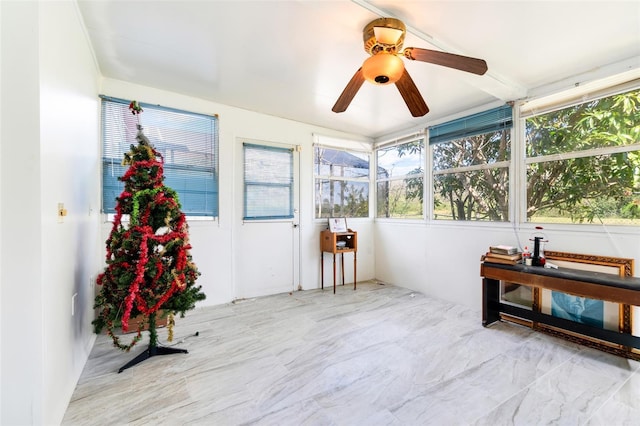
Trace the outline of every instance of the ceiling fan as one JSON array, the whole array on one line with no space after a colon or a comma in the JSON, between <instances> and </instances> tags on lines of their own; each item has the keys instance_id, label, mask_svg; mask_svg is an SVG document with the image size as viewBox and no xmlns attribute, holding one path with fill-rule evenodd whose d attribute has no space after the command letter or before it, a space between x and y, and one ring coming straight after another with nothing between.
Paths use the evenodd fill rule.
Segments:
<instances>
[{"instance_id":1,"label":"ceiling fan","mask_svg":"<svg viewBox=\"0 0 640 426\"><path fill-rule=\"evenodd\" d=\"M399 56L403 56L408 59L431 63L472 73L482 75L487 71L487 65L484 60L438 51L413 47L402 48L406 32L406 28L403 22L394 18L379 18L366 25L363 31L364 47L366 52L371 55L355 73L334 105L332 111L337 113L345 111L366 79L377 85L395 84L413 116L417 117L424 116L429 110L424 100Z\"/></svg>"}]
</instances>

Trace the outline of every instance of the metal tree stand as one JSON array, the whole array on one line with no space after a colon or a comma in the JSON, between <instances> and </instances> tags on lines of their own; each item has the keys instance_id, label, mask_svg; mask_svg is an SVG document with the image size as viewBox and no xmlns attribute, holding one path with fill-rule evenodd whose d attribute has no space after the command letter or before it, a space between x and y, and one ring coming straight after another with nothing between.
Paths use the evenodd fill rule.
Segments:
<instances>
[{"instance_id":1,"label":"metal tree stand","mask_svg":"<svg viewBox=\"0 0 640 426\"><path fill-rule=\"evenodd\" d=\"M154 356L165 355L169 355L179 353L188 353L188 350L163 346L158 346L157 342L156 321L156 312L149 314L149 327L150 339L148 348L119 369L117 373L120 373L126 369L131 367L145 360Z\"/></svg>"}]
</instances>

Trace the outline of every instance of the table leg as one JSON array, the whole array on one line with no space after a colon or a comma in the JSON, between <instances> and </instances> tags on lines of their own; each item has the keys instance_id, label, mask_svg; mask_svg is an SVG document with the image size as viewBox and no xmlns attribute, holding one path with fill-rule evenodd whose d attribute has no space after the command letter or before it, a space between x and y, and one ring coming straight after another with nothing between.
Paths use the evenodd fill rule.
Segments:
<instances>
[{"instance_id":1,"label":"table leg","mask_svg":"<svg viewBox=\"0 0 640 426\"><path fill-rule=\"evenodd\" d=\"M354 251L354 290L356 290L356 284L357 280L356 278L357 256L357 252Z\"/></svg>"},{"instance_id":2,"label":"table leg","mask_svg":"<svg viewBox=\"0 0 640 426\"><path fill-rule=\"evenodd\" d=\"M324 277L324 270L323 265L324 267L323 256L323 252L321 249L320 260L321 278L321 288L323 291Z\"/></svg>"},{"instance_id":3,"label":"table leg","mask_svg":"<svg viewBox=\"0 0 640 426\"><path fill-rule=\"evenodd\" d=\"M344 273L344 253L341 253L341 274L342 284L344 287L345 282Z\"/></svg>"},{"instance_id":4,"label":"table leg","mask_svg":"<svg viewBox=\"0 0 640 426\"><path fill-rule=\"evenodd\" d=\"M492 323L500 320L499 312L495 310L494 306L496 306L499 302L499 280L483 278L482 283L483 296L482 305L482 323L485 327Z\"/></svg>"},{"instance_id":5,"label":"table leg","mask_svg":"<svg viewBox=\"0 0 640 426\"><path fill-rule=\"evenodd\" d=\"M333 255L333 291L335 295L336 289L336 256L334 252Z\"/></svg>"}]
</instances>

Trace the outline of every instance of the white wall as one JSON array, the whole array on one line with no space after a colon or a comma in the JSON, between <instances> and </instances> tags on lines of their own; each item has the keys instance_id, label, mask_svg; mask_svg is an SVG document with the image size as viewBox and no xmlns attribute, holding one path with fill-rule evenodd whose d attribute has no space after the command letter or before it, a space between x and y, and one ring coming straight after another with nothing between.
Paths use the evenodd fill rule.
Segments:
<instances>
[{"instance_id":1,"label":"white wall","mask_svg":"<svg viewBox=\"0 0 640 426\"><path fill-rule=\"evenodd\" d=\"M220 182L219 221L189 221L193 260L201 273L197 283L202 286L207 299L198 306L212 305L233 301L237 296L234 291L233 250L233 236L237 227L242 226L242 205L234 194L241 193L242 162L235 145L245 140L257 140L302 146L300 181L301 188L300 211L300 233L301 285L303 289L320 288L320 267L319 232L326 227L326 221L315 221L313 214L313 134L317 133L335 137L348 139L357 137L310 125L256 113L192 97L112 79L103 79L100 94L208 114L218 114L220 118L219 144ZM360 250L358 254L358 280L374 279L373 221L369 219L351 220L348 225L358 231ZM353 262L349 259L345 264L345 275L349 281L353 271ZM111 228L109 222L102 225L102 239L106 240Z\"/></svg>"},{"instance_id":2,"label":"white wall","mask_svg":"<svg viewBox=\"0 0 640 426\"><path fill-rule=\"evenodd\" d=\"M425 222L417 223L378 221L375 228L375 258L376 278L386 282L413 289L435 297L463 304L481 310L480 256L487 251L490 245L503 244L518 246L533 245L528 241L534 231L534 225L527 224L516 230L509 225L492 225L487 224L473 225L459 223ZM555 226L543 225L548 241L544 249L557 251L640 259L640 229L622 229L611 226L606 228L595 225ZM636 263L635 275L640 277L640 269Z\"/></svg>"},{"instance_id":3,"label":"white wall","mask_svg":"<svg viewBox=\"0 0 640 426\"><path fill-rule=\"evenodd\" d=\"M39 84L39 48L38 4L30 2L0 2L2 39L1 52L2 125L0 196L2 200L0 218L0 241L2 256L0 260L1 321L0 346L2 358L0 369L2 396L2 424L40 424L43 419L42 407L43 391L42 375L43 369L43 330L41 252L40 197Z\"/></svg>"},{"instance_id":4,"label":"white wall","mask_svg":"<svg viewBox=\"0 0 640 426\"><path fill-rule=\"evenodd\" d=\"M40 2L40 147L43 303L44 327L44 361L43 368L44 394L43 409L45 422L55 423L61 420L90 351L95 337L91 324L93 317L94 281L100 259L100 214L100 176L99 105L97 97L99 75L74 2ZM59 224L57 216L58 203L64 203L68 215Z\"/></svg>"},{"instance_id":5,"label":"white wall","mask_svg":"<svg viewBox=\"0 0 640 426\"><path fill-rule=\"evenodd\" d=\"M99 248L99 160L97 82L99 77L74 2L2 2L2 135L0 212L1 250L1 354L2 424L59 424L89 353L94 337L90 326L94 294L88 278L97 271ZM62 224L57 222L57 202L63 202L68 213ZM75 294L75 313L71 316L71 298Z\"/></svg>"}]
</instances>

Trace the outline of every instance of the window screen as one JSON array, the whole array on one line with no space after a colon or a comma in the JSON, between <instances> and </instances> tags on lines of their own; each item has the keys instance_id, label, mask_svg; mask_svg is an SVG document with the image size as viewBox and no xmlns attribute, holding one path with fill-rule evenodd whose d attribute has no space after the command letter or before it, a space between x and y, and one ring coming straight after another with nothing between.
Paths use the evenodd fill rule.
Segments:
<instances>
[{"instance_id":1,"label":"window screen","mask_svg":"<svg viewBox=\"0 0 640 426\"><path fill-rule=\"evenodd\" d=\"M136 141L137 125L139 120L145 134L157 151L164 157L164 184L177 192L183 213L188 216L206 216L217 217L218 211L218 117L187 112L143 103L139 103L144 111L135 117L129 110L129 101L102 96L103 179L103 213L115 213L116 200L125 186L118 178L126 172L127 166L122 165L123 156Z\"/></svg>"}]
</instances>

